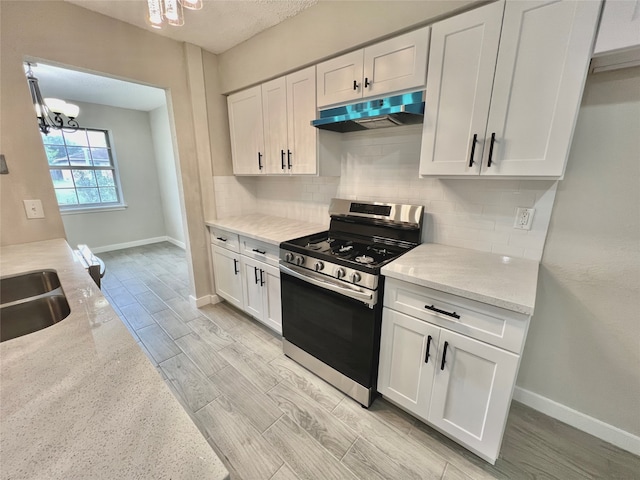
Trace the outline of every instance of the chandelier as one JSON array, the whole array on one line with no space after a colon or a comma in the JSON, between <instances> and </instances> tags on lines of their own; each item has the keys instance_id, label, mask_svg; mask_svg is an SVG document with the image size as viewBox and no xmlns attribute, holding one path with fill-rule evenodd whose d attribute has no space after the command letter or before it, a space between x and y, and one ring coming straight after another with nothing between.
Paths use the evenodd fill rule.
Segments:
<instances>
[{"instance_id":1,"label":"chandelier","mask_svg":"<svg viewBox=\"0 0 640 480\"><path fill-rule=\"evenodd\" d=\"M151 27L159 29L163 27L165 23L172 26L180 26L184 25L183 7L192 10L200 10L203 5L203 0L147 0L148 6L148 11L147 22Z\"/></svg>"},{"instance_id":2,"label":"chandelier","mask_svg":"<svg viewBox=\"0 0 640 480\"><path fill-rule=\"evenodd\" d=\"M79 126L75 119L79 113L79 106L54 98L43 98L39 87L38 80L34 75L31 68L32 64L27 62L28 68L26 74L33 103L38 120L40 131L47 136L51 129L62 129L72 132L78 130Z\"/></svg>"}]
</instances>

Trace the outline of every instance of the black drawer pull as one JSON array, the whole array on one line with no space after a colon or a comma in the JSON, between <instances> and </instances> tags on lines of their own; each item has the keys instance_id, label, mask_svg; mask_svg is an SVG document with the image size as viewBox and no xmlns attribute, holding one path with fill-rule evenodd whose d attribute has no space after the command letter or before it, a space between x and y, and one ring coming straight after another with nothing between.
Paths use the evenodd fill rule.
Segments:
<instances>
[{"instance_id":1,"label":"black drawer pull","mask_svg":"<svg viewBox=\"0 0 640 480\"><path fill-rule=\"evenodd\" d=\"M252 249L252 251L260 254L265 255L266 253L267 252L262 250L256 249Z\"/></svg>"},{"instance_id":2,"label":"black drawer pull","mask_svg":"<svg viewBox=\"0 0 640 480\"><path fill-rule=\"evenodd\" d=\"M354 80L353 83L353 89L354 91L357 90L359 85L358 84L356 80Z\"/></svg>"},{"instance_id":3,"label":"black drawer pull","mask_svg":"<svg viewBox=\"0 0 640 480\"><path fill-rule=\"evenodd\" d=\"M238 263L238 261L237 259L233 259L234 265L234 273L236 276L239 272L239 271L237 267Z\"/></svg>"},{"instance_id":4,"label":"black drawer pull","mask_svg":"<svg viewBox=\"0 0 640 480\"><path fill-rule=\"evenodd\" d=\"M262 155L259 151L258 153L258 159L259 169L260 171L263 167L262 162Z\"/></svg>"},{"instance_id":5,"label":"black drawer pull","mask_svg":"<svg viewBox=\"0 0 640 480\"><path fill-rule=\"evenodd\" d=\"M260 269L260 284L262 287L265 283L263 276L264 272L264 270Z\"/></svg>"},{"instance_id":6,"label":"black drawer pull","mask_svg":"<svg viewBox=\"0 0 640 480\"><path fill-rule=\"evenodd\" d=\"M368 88L371 84L371 82L369 82L368 78L365 77L365 80L364 84L365 88Z\"/></svg>"},{"instance_id":7,"label":"black drawer pull","mask_svg":"<svg viewBox=\"0 0 640 480\"><path fill-rule=\"evenodd\" d=\"M222 242L226 242L227 240L226 238L220 237L216 237L216 239L222 241Z\"/></svg>"},{"instance_id":8,"label":"black drawer pull","mask_svg":"<svg viewBox=\"0 0 640 480\"><path fill-rule=\"evenodd\" d=\"M292 167L291 158L292 152L289 150L287 150L287 163L288 169L291 169Z\"/></svg>"},{"instance_id":9,"label":"black drawer pull","mask_svg":"<svg viewBox=\"0 0 640 480\"><path fill-rule=\"evenodd\" d=\"M492 163L493 152L495 140L495 131L491 136L491 140L489 152L488 162L487 166L490 167L491 167Z\"/></svg>"},{"instance_id":10,"label":"black drawer pull","mask_svg":"<svg viewBox=\"0 0 640 480\"><path fill-rule=\"evenodd\" d=\"M449 312L437 308L433 305L429 306L430 305L425 305L424 309L425 308L432 311L445 315L458 319L460 318L460 314L459 316L456 312Z\"/></svg>"},{"instance_id":11,"label":"black drawer pull","mask_svg":"<svg viewBox=\"0 0 640 480\"><path fill-rule=\"evenodd\" d=\"M285 153L284 150L281 150L281 169L283 169L283 171L286 167L284 157L285 157Z\"/></svg>"},{"instance_id":12,"label":"black drawer pull","mask_svg":"<svg viewBox=\"0 0 640 480\"><path fill-rule=\"evenodd\" d=\"M432 340L432 336L430 335L428 335L427 340L426 352L425 359L425 363L428 363L429 358L430 354L430 344Z\"/></svg>"},{"instance_id":13,"label":"black drawer pull","mask_svg":"<svg viewBox=\"0 0 640 480\"><path fill-rule=\"evenodd\" d=\"M469 167L472 167L474 162L474 158L475 150L477 142L477 134L474 134L473 136L471 152L469 162Z\"/></svg>"},{"instance_id":14,"label":"black drawer pull","mask_svg":"<svg viewBox=\"0 0 640 480\"><path fill-rule=\"evenodd\" d=\"M256 284L258 284L259 281L258 276L258 271L257 267L254 266L255 283Z\"/></svg>"},{"instance_id":15,"label":"black drawer pull","mask_svg":"<svg viewBox=\"0 0 640 480\"><path fill-rule=\"evenodd\" d=\"M448 342L446 341L445 340L444 345L443 354L441 364L441 370L444 370L445 364L446 355L448 346Z\"/></svg>"}]
</instances>

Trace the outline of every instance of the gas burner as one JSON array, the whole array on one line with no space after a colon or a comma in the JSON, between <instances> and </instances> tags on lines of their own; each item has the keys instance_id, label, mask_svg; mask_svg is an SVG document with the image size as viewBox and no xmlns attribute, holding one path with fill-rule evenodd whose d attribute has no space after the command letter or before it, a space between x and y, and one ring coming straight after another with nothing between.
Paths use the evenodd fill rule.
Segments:
<instances>
[{"instance_id":1,"label":"gas burner","mask_svg":"<svg viewBox=\"0 0 640 480\"><path fill-rule=\"evenodd\" d=\"M355 259L356 262L363 264L370 264L374 262L374 258L369 256L363 255L359 256L358 255Z\"/></svg>"},{"instance_id":2,"label":"gas burner","mask_svg":"<svg viewBox=\"0 0 640 480\"><path fill-rule=\"evenodd\" d=\"M374 247L370 247L370 249L379 255L385 255L389 254L388 250L385 248Z\"/></svg>"},{"instance_id":3,"label":"gas burner","mask_svg":"<svg viewBox=\"0 0 640 480\"><path fill-rule=\"evenodd\" d=\"M344 245L339 248L339 252L342 253L348 252L352 250L354 248L353 245Z\"/></svg>"},{"instance_id":4,"label":"gas burner","mask_svg":"<svg viewBox=\"0 0 640 480\"><path fill-rule=\"evenodd\" d=\"M324 242L319 242L317 243L308 243L305 248L307 248L311 250L320 250L322 247L322 243Z\"/></svg>"}]
</instances>

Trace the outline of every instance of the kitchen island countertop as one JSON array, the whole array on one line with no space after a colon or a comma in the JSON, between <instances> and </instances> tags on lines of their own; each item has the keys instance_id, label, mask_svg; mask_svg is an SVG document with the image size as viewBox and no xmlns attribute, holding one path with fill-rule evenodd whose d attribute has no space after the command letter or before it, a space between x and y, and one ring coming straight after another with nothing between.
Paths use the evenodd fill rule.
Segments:
<instances>
[{"instance_id":1,"label":"kitchen island countertop","mask_svg":"<svg viewBox=\"0 0 640 480\"><path fill-rule=\"evenodd\" d=\"M3 276L41 269L56 269L72 313L59 323L34 333L0 343L0 453L0 478L97 479L133 478L166 479L229 479L227 470L171 392L100 291L80 264L63 238L3 247L0 257L0 271Z\"/></svg>"},{"instance_id":2,"label":"kitchen island countertop","mask_svg":"<svg viewBox=\"0 0 640 480\"><path fill-rule=\"evenodd\" d=\"M437 244L422 244L382 268L382 275L438 290L532 316L534 310L536 294L539 263L535 261Z\"/></svg>"},{"instance_id":3,"label":"kitchen island countertop","mask_svg":"<svg viewBox=\"0 0 640 480\"><path fill-rule=\"evenodd\" d=\"M226 231L234 233L278 246L281 242L324 231L329 227L325 225L312 223L280 217L260 214L249 214L247 215L238 216L217 220L210 220L205 222L208 226L217 227Z\"/></svg>"}]
</instances>

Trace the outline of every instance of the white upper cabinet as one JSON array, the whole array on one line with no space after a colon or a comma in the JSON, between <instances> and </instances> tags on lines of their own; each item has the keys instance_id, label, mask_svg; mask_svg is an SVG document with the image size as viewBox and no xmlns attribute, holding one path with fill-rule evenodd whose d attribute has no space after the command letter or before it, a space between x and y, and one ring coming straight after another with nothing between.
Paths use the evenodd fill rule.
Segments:
<instances>
[{"instance_id":1,"label":"white upper cabinet","mask_svg":"<svg viewBox=\"0 0 640 480\"><path fill-rule=\"evenodd\" d=\"M640 0L606 0L604 5L597 38L594 50L594 56L640 47Z\"/></svg>"},{"instance_id":2,"label":"white upper cabinet","mask_svg":"<svg viewBox=\"0 0 640 480\"><path fill-rule=\"evenodd\" d=\"M420 175L470 175L505 176L562 177L567 160L586 76L601 3L594 1L506 1L491 90L486 89L487 68L483 61L490 62L489 44L499 25L488 29L489 22L500 22L503 2L489 5L441 22L434 27L432 43L441 47L432 54L427 85L428 96L433 84L437 97L430 103L427 97L420 169ZM456 46L456 41L472 48L473 29L475 32L477 57L469 56L472 65L459 65L461 46ZM459 80L460 69L469 74L477 74L472 80ZM463 20L471 31L464 30Z\"/></svg>"},{"instance_id":3,"label":"white upper cabinet","mask_svg":"<svg viewBox=\"0 0 640 480\"><path fill-rule=\"evenodd\" d=\"M286 108L288 148L286 158L283 157L282 162L291 174L317 174L317 164L318 129L310 125L311 120L316 119L316 80L314 67L310 67L286 76Z\"/></svg>"},{"instance_id":4,"label":"white upper cabinet","mask_svg":"<svg viewBox=\"0 0 640 480\"><path fill-rule=\"evenodd\" d=\"M319 108L355 101L362 98L378 96L390 93L423 88L426 80L430 27L423 28L327 61L317 65L317 99Z\"/></svg>"},{"instance_id":5,"label":"white upper cabinet","mask_svg":"<svg viewBox=\"0 0 640 480\"><path fill-rule=\"evenodd\" d=\"M592 63L592 71L597 72L640 65L640 0L605 0L594 51L594 57Z\"/></svg>"},{"instance_id":6,"label":"white upper cabinet","mask_svg":"<svg viewBox=\"0 0 640 480\"><path fill-rule=\"evenodd\" d=\"M282 173L286 173L287 169L286 156L288 147L287 132L287 102L286 85L285 76L266 83L262 85L262 114L265 137L265 173L269 174Z\"/></svg>"},{"instance_id":7,"label":"white upper cabinet","mask_svg":"<svg viewBox=\"0 0 640 480\"><path fill-rule=\"evenodd\" d=\"M243 174L253 175L263 173L264 167L264 137L262 107L262 91L260 85L229 96L227 99L228 105L229 123L234 174Z\"/></svg>"},{"instance_id":8,"label":"white upper cabinet","mask_svg":"<svg viewBox=\"0 0 640 480\"><path fill-rule=\"evenodd\" d=\"M433 26L432 31L428 81L425 100L426 104L422 139L421 174L474 175L479 174L497 55L504 7L504 2L497 2L468 13L456 16Z\"/></svg>"}]
</instances>

